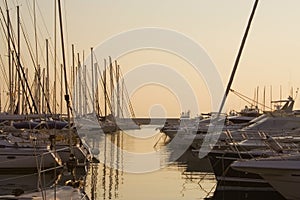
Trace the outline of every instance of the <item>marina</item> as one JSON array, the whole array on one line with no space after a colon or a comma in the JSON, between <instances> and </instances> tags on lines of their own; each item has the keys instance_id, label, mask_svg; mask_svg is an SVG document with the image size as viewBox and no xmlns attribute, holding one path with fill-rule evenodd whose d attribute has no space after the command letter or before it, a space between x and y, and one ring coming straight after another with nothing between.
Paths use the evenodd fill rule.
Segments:
<instances>
[{"instance_id":1,"label":"marina","mask_svg":"<svg viewBox=\"0 0 300 200\"><path fill-rule=\"evenodd\" d=\"M158 6L155 2L137 2L133 5L128 2L85 2L56 0L44 2L33 0L2 0L0 4L0 191L0 199L37 200L75 199L82 200L146 200L150 199L177 200L199 199L212 200L236 199L241 200L262 199L289 200L300 199L300 115L298 95L300 80L295 74L299 74L299 39L299 29L295 28L294 20L298 18L297 2L283 6L274 1L274 7L258 0L231 3L218 2L192 1L188 4L174 0L172 9L165 1ZM285 9L284 21L266 21L279 16L270 8ZM178 30L186 26L194 38ZM278 41L281 50L274 46ZM228 36L220 42L217 38ZM277 65L284 60L284 66ZM269 39L272 43L264 44Z\"/></svg>"}]
</instances>

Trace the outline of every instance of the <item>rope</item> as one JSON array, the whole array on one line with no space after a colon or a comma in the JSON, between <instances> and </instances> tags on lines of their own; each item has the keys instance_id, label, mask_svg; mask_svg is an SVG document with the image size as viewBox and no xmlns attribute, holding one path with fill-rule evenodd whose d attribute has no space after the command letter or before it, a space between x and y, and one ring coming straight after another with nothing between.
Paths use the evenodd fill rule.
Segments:
<instances>
[{"instance_id":1,"label":"rope","mask_svg":"<svg viewBox=\"0 0 300 200\"><path fill-rule=\"evenodd\" d=\"M230 89L231 92L242 99L243 100L250 104L252 107L253 105L254 104L249 101L251 101L258 104L259 105L260 105L269 109L271 110L273 109L264 104L260 103L259 102L244 95L232 89Z\"/></svg>"}]
</instances>

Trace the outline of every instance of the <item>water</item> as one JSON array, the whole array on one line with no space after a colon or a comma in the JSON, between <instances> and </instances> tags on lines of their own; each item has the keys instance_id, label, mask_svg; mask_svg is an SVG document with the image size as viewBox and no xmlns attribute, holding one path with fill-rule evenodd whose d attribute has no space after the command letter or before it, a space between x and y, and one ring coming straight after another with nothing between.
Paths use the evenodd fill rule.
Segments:
<instances>
[{"instance_id":1,"label":"water","mask_svg":"<svg viewBox=\"0 0 300 200\"><path fill-rule=\"evenodd\" d=\"M108 134L93 138L94 142L88 141L101 150L97 158L102 162L91 167L87 179L87 183L86 192L95 199L134 200L163 199L168 200L183 199L203 199L212 195L216 186L216 182L209 163L206 159L201 160L189 150L184 152L174 163L171 159L175 150L165 145L164 136L159 131L155 130L156 126L143 126L141 130L127 131L123 131L113 134ZM133 155L138 154L138 156Z\"/></svg>"},{"instance_id":2,"label":"water","mask_svg":"<svg viewBox=\"0 0 300 200\"><path fill-rule=\"evenodd\" d=\"M100 200L148 200L152 199L175 200L208 199L220 199L224 200L229 199L283 199L278 193L274 192L267 193L261 192L222 191L217 189L217 182L207 159L200 159L189 149L185 151L180 151L186 146L179 143L167 143L166 137L155 128L158 126L143 126L141 130L122 131L112 134L102 134L96 131L87 133L82 139L90 146L101 162L97 164L91 164L86 179L85 191L91 199ZM42 181L38 182L38 175L12 171L9 173L0 173L0 195L12 194L17 195L31 191L35 191L38 185L49 186L56 182L61 185L72 178L70 173L61 172L57 178L52 171L41 175ZM84 177L86 173L83 167L75 170L77 177Z\"/></svg>"}]
</instances>

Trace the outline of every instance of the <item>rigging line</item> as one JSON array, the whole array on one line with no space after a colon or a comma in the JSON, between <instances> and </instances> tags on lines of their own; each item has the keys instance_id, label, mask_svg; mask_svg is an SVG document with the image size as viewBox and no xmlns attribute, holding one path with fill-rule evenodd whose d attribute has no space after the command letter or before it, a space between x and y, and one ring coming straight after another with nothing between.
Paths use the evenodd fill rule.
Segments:
<instances>
[{"instance_id":1,"label":"rigging line","mask_svg":"<svg viewBox=\"0 0 300 200\"><path fill-rule=\"evenodd\" d=\"M124 84L125 95L127 99L129 108L131 113L132 117L135 118L135 115L133 107L130 99L126 85ZM121 69L120 70L121 77L125 77L124 76Z\"/></svg>"},{"instance_id":2,"label":"rigging line","mask_svg":"<svg viewBox=\"0 0 300 200\"><path fill-rule=\"evenodd\" d=\"M272 110L270 107L257 101L246 96L232 89L230 89L231 92L247 102L251 105L253 105L253 103L248 102L250 101L254 101L252 102L256 103L261 106L265 106L264 107ZM245 100L245 99L249 99L247 100L249 101ZM244 99L242 98L246 98Z\"/></svg>"},{"instance_id":3,"label":"rigging line","mask_svg":"<svg viewBox=\"0 0 300 200\"><path fill-rule=\"evenodd\" d=\"M28 51L30 55L31 61L33 62L33 66L35 71L35 73L39 74L37 67L36 69L36 64L34 59L31 47L27 37L26 36L26 32L25 34L23 27L24 29L23 24L20 24L21 29L25 40L25 42L27 46ZM46 96L45 89L42 84L41 82L41 78L40 76L36 76L38 77L38 83L42 90L42 93L45 98L47 106L47 108L50 114L52 113L51 110L49 102L49 100Z\"/></svg>"},{"instance_id":4,"label":"rigging line","mask_svg":"<svg viewBox=\"0 0 300 200\"><path fill-rule=\"evenodd\" d=\"M10 35L11 42L14 46L13 47L14 51L17 52L15 46L15 41L14 43L15 39L15 31L14 33L13 29L11 22L9 25L10 25L11 34ZM22 78L20 74L19 69L17 69L17 72L18 76L20 79L21 80ZM31 108L29 100L27 96L27 94L25 94L27 99L27 102ZM22 82L21 82L23 90L24 89L25 89L24 83ZM1 19L1 24L3 29L3 24ZM4 16L3 13L2 16ZM6 37L8 37L7 34ZM1 11L2 13L2 8ZM5 22L5 19L4 20Z\"/></svg>"},{"instance_id":5,"label":"rigging line","mask_svg":"<svg viewBox=\"0 0 300 200\"><path fill-rule=\"evenodd\" d=\"M109 96L108 92L107 90L104 99L106 96L107 101L108 101L107 103L110 110L111 111L112 111L112 107ZM101 86L103 90L105 90L104 85L106 84L102 73L100 73L100 79L102 83ZM107 72L107 70L105 66L104 70L106 74ZM96 57L95 55L96 61L97 63L98 61ZM80 73L79 71L78 73Z\"/></svg>"},{"instance_id":6,"label":"rigging line","mask_svg":"<svg viewBox=\"0 0 300 200\"><path fill-rule=\"evenodd\" d=\"M6 44L7 42L5 38L7 38L6 33L6 31L1 31L1 36L3 44ZM4 26L3 28L3 23L1 17L0 19L1 25L3 30L5 30Z\"/></svg>"},{"instance_id":7,"label":"rigging line","mask_svg":"<svg viewBox=\"0 0 300 200\"><path fill-rule=\"evenodd\" d=\"M234 94L249 104L250 104L251 107L255 105L250 101L243 97L238 94L234 93Z\"/></svg>"},{"instance_id":8,"label":"rigging line","mask_svg":"<svg viewBox=\"0 0 300 200\"><path fill-rule=\"evenodd\" d=\"M36 5L37 7L42 20L43 25L46 30L48 37L50 37L50 33L49 32L46 24L45 21L44 17L41 11L40 7L38 3L38 2L37 0Z\"/></svg>"},{"instance_id":9,"label":"rigging line","mask_svg":"<svg viewBox=\"0 0 300 200\"><path fill-rule=\"evenodd\" d=\"M87 96L85 96L86 100L86 103L88 101L92 102L92 106L93 104L92 99L92 95L93 91L92 93L91 90L88 85L87 83L85 86L86 93L87 91ZM87 80L92 80L89 78L92 78L88 75L90 74L88 73L85 75L87 76ZM90 105L89 104L85 105L88 106L88 110L90 110Z\"/></svg>"},{"instance_id":10,"label":"rigging line","mask_svg":"<svg viewBox=\"0 0 300 200\"><path fill-rule=\"evenodd\" d=\"M100 69L97 68L97 70L99 73L98 74L101 82L99 82L103 84L100 84L102 89L104 90L104 80L101 72ZM108 101L109 107L111 110L111 106L108 95L105 95L109 102ZM98 63L98 61L96 57L96 55L94 58L96 62L94 63ZM91 98L90 92L89 94L90 98ZM99 88L99 86L95 86L98 88ZM87 74L88 76L90 75L88 74ZM95 56L94 52L93 53ZM100 106L99 102L98 103ZM101 113L101 108L100 111Z\"/></svg>"},{"instance_id":11,"label":"rigging line","mask_svg":"<svg viewBox=\"0 0 300 200\"><path fill-rule=\"evenodd\" d=\"M42 42L37 38L37 34L43 35L43 32L39 26L37 28L38 30L36 31L36 23L33 18L35 18L35 14L33 17L32 10L35 8L31 8L30 3L26 0L26 4L27 8L31 21L31 25L34 26L34 36L37 44L36 45L36 51L38 50L43 52L44 50L41 45ZM23 26L25 26L25 23L23 19L22 13L20 14L21 16L21 24L23 24ZM44 64L45 64L45 57L43 53L42 56ZM26 33L28 33L28 32L25 27L24 28ZM48 37L50 37L50 35L47 30ZM30 48L32 49L32 47ZM30 50L32 51L34 50ZM27 36L28 38L28 35Z\"/></svg>"},{"instance_id":12,"label":"rigging line","mask_svg":"<svg viewBox=\"0 0 300 200\"><path fill-rule=\"evenodd\" d=\"M69 139L70 153L74 154L73 153L73 148L71 148L72 144L72 140L71 125L71 118L70 114L71 110L70 100L68 90L68 85L67 87L68 82L67 77L66 60L65 55L64 36L63 27L62 15L61 2L60 0L57 0L58 8L59 22L60 26L61 44L61 50L63 60L63 64L65 83L65 94L64 98L66 103L67 112L68 124L68 131Z\"/></svg>"},{"instance_id":13,"label":"rigging line","mask_svg":"<svg viewBox=\"0 0 300 200\"><path fill-rule=\"evenodd\" d=\"M105 95L107 100L106 104L107 103L110 110L112 113L112 106L109 95L107 89L109 88L106 88L106 94ZM103 85L105 81L104 80L102 76L101 77ZM104 85L102 86L103 88L104 90ZM107 73L107 71L104 72ZM107 81L107 78L106 79Z\"/></svg>"},{"instance_id":14,"label":"rigging line","mask_svg":"<svg viewBox=\"0 0 300 200\"><path fill-rule=\"evenodd\" d=\"M5 30L2 19L0 18L1 27L2 27L4 35L2 34L0 34L4 37L5 34L5 38L3 38L3 41L6 41L7 35L5 31ZM4 72L3 76L4 76L6 77L3 77L7 79L4 81L8 82L6 83L9 84L8 78L6 72L5 67L4 69L3 67ZM4 67L4 64L1 56L0 54L0 59L3 66ZM2 13L2 9L0 6L1 11ZM9 87L9 85L6 86Z\"/></svg>"},{"instance_id":15,"label":"rigging line","mask_svg":"<svg viewBox=\"0 0 300 200\"><path fill-rule=\"evenodd\" d=\"M68 17L67 9L66 0L64 0L64 6L65 20L64 19L65 24L64 25L66 30L68 30L68 24L67 15ZM66 48L66 55L68 63L70 63L70 57L69 48ZM69 36L67 31L65 35L66 42L66 46L69 47Z\"/></svg>"},{"instance_id":16,"label":"rigging line","mask_svg":"<svg viewBox=\"0 0 300 200\"><path fill-rule=\"evenodd\" d=\"M2 75L6 84L7 88L9 85L9 84L8 81L9 83L8 78L6 72L6 68L4 66L3 60L1 55L0 54L0 59L1 67Z\"/></svg>"},{"instance_id":17,"label":"rigging line","mask_svg":"<svg viewBox=\"0 0 300 200\"><path fill-rule=\"evenodd\" d=\"M26 85L27 89L28 87L29 93L31 97L32 102L36 112L37 110L35 104L34 99L31 92L28 81L26 78L23 67L21 64L20 59L18 56L17 59L18 65L19 65L22 72L23 76L25 80ZM0 6L0 11L2 16L4 20L5 25L7 25L7 23L5 19L4 18L4 14ZM12 45L14 50L16 51L15 43L11 42ZM30 104L29 105L30 109L31 114L32 112ZM22 87L24 83L22 82L21 81L22 85ZM29 100L28 102L29 103Z\"/></svg>"},{"instance_id":18,"label":"rigging line","mask_svg":"<svg viewBox=\"0 0 300 200\"><path fill-rule=\"evenodd\" d=\"M99 66L100 66L99 64L95 73L98 73L99 77L98 76L98 80L94 80L97 81L96 85L95 87L97 88L98 96L97 102L99 107L100 103L100 96L98 90L100 89L99 85L99 81L98 81L100 78L100 84L102 81L102 85L101 83L100 85L104 92L104 80ZM91 52L93 53L94 58L93 58L97 64L99 63L97 57L95 53L95 51ZM101 108L100 111L100 112L102 116Z\"/></svg>"}]
</instances>

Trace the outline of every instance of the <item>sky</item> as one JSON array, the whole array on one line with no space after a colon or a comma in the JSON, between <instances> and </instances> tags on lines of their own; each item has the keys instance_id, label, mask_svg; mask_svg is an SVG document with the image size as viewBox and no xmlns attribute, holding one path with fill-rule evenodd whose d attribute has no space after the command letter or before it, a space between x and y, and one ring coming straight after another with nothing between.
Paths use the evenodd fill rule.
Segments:
<instances>
[{"instance_id":1,"label":"sky","mask_svg":"<svg viewBox=\"0 0 300 200\"><path fill-rule=\"evenodd\" d=\"M153 1L135 0L119 1L97 0L62 0L64 21L64 27L68 65L71 65L71 44L75 44L75 50L80 53L81 58L84 50L87 59L91 47L97 48L110 39L133 30L139 30L152 27L158 29L171 31L188 38L203 49L214 65L217 71L216 83L219 75L224 88L228 81L254 1L226 0L195 0L185 1L175 0ZM255 90L259 86L259 101L270 105L270 100L278 100L282 89L281 95L284 99L289 95L296 97L296 91L300 84L299 73L300 55L300 28L299 24L300 18L300 1L296 0L261 0L258 5L232 87L235 90L253 99ZM137 116L167 116L178 117L181 111L191 110L192 115L212 111L212 94L217 91L211 91L205 77L191 65L190 60L182 58L181 55L159 49L150 49L144 48L124 53L116 56L123 72L134 109ZM41 66L45 61L44 39L48 38L53 49L54 33L54 1L44 0L36 1L37 9L37 19ZM15 5L20 5L23 23L26 27L31 43L34 48L34 33L32 11L29 11L33 4L33 0L11 0L9 4L10 12L16 14ZM228 112L232 109L238 110L244 107L248 103L231 93L229 97L224 111ZM126 47L139 40L154 40L152 34L132 41L121 41L118 48ZM5 59L7 45L3 39L3 30L1 29L0 51L1 57ZM168 43L184 48L188 48L183 41L174 39ZM197 52L193 51L189 54L197 58ZM96 58L103 63L103 57L100 56ZM24 56L24 63L31 62ZM296 110L300 106L296 98ZM0 5L5 10L3 0ZM165 78L166 82L158 81ZM11 21L17 20L13 16ZM291 95L291 88L295 91ZM263 96L265 90L265 101ZM187 91L185 95L182 91Z\"/></svg>"}]
</instances>

